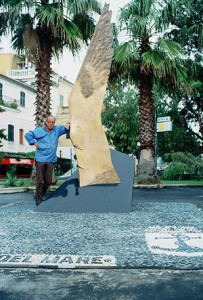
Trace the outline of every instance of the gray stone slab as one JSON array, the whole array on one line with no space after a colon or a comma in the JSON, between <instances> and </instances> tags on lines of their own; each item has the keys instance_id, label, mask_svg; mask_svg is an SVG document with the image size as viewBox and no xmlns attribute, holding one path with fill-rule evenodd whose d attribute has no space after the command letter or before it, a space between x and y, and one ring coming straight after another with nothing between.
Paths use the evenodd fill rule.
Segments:
<instances>
[{"instance_id":1,"label":"gray stone slab","mask_svg":"<svg viewBox=\"0 0 203 300\"><path fill-rule=\"evenodd\" d=\"M123 213L130 212L132 208L132 197L134 174L134 158L120 152L111 149L112 162L117 172L121 182L120 184L115 184L95 185L83 187L79 187L79 174L77 170L73 173L69 180L65 181L50 197L36 208L35 211L40 212L74 212L78 213L83 212L100 212L98 213L114 212Z\"/></svg>"}]
</instances>

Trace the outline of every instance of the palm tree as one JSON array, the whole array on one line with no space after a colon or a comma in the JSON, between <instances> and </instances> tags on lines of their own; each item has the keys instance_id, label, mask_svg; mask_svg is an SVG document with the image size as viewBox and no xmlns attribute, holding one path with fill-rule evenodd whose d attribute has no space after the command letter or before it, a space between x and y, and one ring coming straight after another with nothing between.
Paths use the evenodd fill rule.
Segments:
<instances>
[{"instance_id":1,"label":"palm tree","mask_svg":"<svg viewBox=\"0 0 203 300\"><path fill-rule=\"evenodd\" d=\"M7 4L7 0L0 0L0 43L1 41L2 36L6 36L13 31L16 23L16 16L10 14L9 6ZM0 45L0 49L2 48Z\"/></svg>"},{"instance_id":2,"label":"palm tree","mask_svg":"<svg viewBox=\"0 0 203 300\"><path fill-rule=\"evenodd\" d=\"M37 87L35 120L37 126L41 126L47 116L50 112L51 106L50 92L52 73L51 62L53 56L59 57L65 46L75 55L84 43L87 45L94 31L95 23L93 16L94 12L100 14L100 3L96 0L39 0L41 1L33 0L0 0L0 3L4 9L4 13L10 14L11 20L13 20L12 26L16 26L14 32L12 39L14 49L18 50L18 53L25 53L29 60L35 63L36 69L36 83Z\"/></svg>"},{"instance_id":3,"label":"palm tree","mask_svg":"<svg viewBox=\"0 0 203 300\"><path fill-rule=\"evenodd\" d=\"M156 126L154 96L153 92L155 84L160 84L166 88L172 87L181 88L188 83L186 70L183 53L181 46L167 37L167 31L170 30L171 23L169 18L171 13L177 13L179 0L176 3L171 0L161 2L157 0L132 0L129 4L125 5L121 10L119 18L119 35L124 31L126 40L115 47L110 79L111 81L118 80L124 77L130 79L132 83L138 87L139 93L139 123L140 121L139 133L140 151L138 169L138 183L143 184L158 183L159 179L156 172L155 145L154 146L155 126Z\"/></svg>"}]
</instances>

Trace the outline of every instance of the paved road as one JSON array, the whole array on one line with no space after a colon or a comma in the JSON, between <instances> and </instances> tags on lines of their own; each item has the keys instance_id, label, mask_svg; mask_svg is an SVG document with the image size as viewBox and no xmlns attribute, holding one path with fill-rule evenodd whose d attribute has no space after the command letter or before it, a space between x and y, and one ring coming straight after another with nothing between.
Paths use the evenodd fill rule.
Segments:
<instances>
[{"instance_id":1,"label":"paved road","mask_svg":"<svg viewBox=\"0 0 203 300\"><path fill-rule=\"evenodd\" d=\"M196 300L203 299L203 188L180 187L176 188L169 187L161 189L137 188L133 190L133 209L131 214L53 214L32 212L35 208L31 193L8 194L0 195L0 239L1 243L0 252L0 300L37 300L54 299L59 300L68 299L87 300L91 299L118 300L124 299L129 300ZM16 267L21 254L39 254L54 255L56 261L56 256L72 254L91 255L114 255L117 261L114 266L92 268L91 264L85 268L64 269L62 265L58 264L56 269L50 264L37 267L33 265L29 268L23 267ZM6 259L10 264L5 268ZM11 256L16 253L16 257Z\"/></svg>"},{"instance_id":2,"label":"paved road","mask_svg":"<svg viewBox=\"0 0 203 300\"><path fill-rule=\"evenodd\" d=\"M0 299L3 300L203 300L203 270L194 271L160 270L137 269L117 270L55 270L11 269L0 270Z\"/></svg>"}]
</instances>

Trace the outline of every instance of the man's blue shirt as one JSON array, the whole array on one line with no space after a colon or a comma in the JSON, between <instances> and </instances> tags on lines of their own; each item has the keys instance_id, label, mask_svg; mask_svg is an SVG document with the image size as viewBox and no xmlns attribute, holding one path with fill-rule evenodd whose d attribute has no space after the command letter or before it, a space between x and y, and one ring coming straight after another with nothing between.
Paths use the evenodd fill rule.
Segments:
<instances>
[{"instance_id":1,"label":"man's blue shirt","mask_svg":"<svg viewBox=\"0 0 203 300\"><path fill-rule=\"evenodd\" d=\"M46 131L45 126L39 127L33 130L28 131L25 135L25 138L29 144L29 145L33 145L38 142L38 148L35 153L35 161L40 162L51 162L53 163L57 161L57 157L56 153L58 144L58 140L60 136L69 132L63 125L55 125L51 131Z\"/></svg>"}]
</instances>

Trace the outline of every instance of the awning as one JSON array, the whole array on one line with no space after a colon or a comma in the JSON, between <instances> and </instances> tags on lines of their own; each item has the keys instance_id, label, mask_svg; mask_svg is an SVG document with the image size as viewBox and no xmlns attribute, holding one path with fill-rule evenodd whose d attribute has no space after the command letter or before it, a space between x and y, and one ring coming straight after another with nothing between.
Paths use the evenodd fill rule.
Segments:
<instances>
[{"instance_id":1,"label":"awning","mask_svg":"<svg viewBox=\"0 0 203 300\"><path fill-rule=\"evenodd\" d=\"M18 160L14 158L4 158L0 163L1 164L8 165L8 164L29 165L33 165L34 163L34 159L23 158L23 159Z\"/></svg>"}]
</instances>

